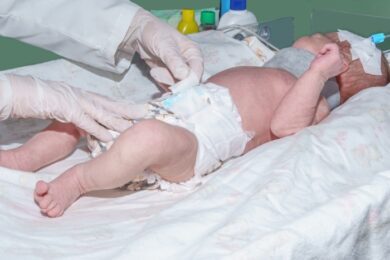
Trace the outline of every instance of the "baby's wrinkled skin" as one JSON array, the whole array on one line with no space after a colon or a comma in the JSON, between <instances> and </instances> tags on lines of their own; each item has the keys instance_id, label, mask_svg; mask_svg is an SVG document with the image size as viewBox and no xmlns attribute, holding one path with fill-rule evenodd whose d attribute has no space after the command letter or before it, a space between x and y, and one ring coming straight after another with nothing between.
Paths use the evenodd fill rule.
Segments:
<instances>
[{"instance_id":1,"label":"baby's wrinkled skin","mask_svg":"<svg viewBox=\"0 0 390 260\"><path fill-rule=\"evenodd\" d=\"M343 44L335 44L331 38L318 34L302 38L295 43L295 47L304 48L312 52L316 55L308 70L298 79L288 72L280 69L253 67L239 67L226 70L211 77L208 81L228 88L242 120L242 128L251 133L255 136L247 144L244 153L268 141L293 134L305 127L318 123L330 113L326 100L320 94L325 83L329 78L349 72L350 58L345 52L340 52L339 45L343 49ZM50 217L60 217L68 207L82 195L89 191L116 188L126 184L146 169L156 172L164 179L173 182L183 182L194 176L194 168L197 152L197 140L194 134L183 128L152 119L139 122L121 134L110 149L96 158L73 167L49 183L38 181L35 191L35 199L42 213ZM10 151L1 151L0 156L0 164L13 168L34 171L70 154L80 137L80 133L72 125L55 122L21 147ZM349 97L343 93L344 89L350 94L356 93L351 86L340 87L343 102ZM375 80L371 86L379 84ZM387 83L387 77L382 86Z\"/></svg>"}]
</instances>

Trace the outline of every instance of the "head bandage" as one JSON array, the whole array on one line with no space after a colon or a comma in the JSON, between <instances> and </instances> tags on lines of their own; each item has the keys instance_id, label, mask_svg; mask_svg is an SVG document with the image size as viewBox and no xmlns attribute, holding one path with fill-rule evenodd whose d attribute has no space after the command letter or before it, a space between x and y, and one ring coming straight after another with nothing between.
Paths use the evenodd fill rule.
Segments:
<instances>
[{"instance_id":1,"label":"head bandage","mask_svg":"<svg viewBox=\"0 0 390 260\"><path fill-rule=\"evenodd\" d=\"M374 75L382 75L381 68L381 50L377 49L375 45L370 38L364 38L350 32L342 30L338 30L338 36L341 41L347 41L350 43L351 47L352 60L360 59L364 70L366 73Z\"/></svg>"}]
</instances>

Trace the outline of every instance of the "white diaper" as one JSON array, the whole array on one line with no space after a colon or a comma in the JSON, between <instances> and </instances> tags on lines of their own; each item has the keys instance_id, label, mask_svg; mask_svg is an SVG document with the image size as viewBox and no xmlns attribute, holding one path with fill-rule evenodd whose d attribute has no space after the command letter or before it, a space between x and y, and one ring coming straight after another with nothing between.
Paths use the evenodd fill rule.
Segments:
<instances>
[{"instance_id":1,"label":"white diaper","mask_svg":"<svg viewBox=\"0 0 390 260\"><path fill-rule=\"evenodd\" d=\"M207 83L193 87L184 89L175 93L168 93L159 99L150 102L151 108L151 112L148 118L154 118L170 124L179 126L188 130L194 134L198 141L198 149L195 167L195 175L191 180L178 184L165 181L158 175L150 172L146 172L137 181L130 184L131 189L149 188L158 188L163 190L178 191L191 189L202 183L202 177L220 167L223 162L231 158L242 154L248 141L252 137L242 129L241 118L235 105L232 100L228 89L211 83Z\"/></svg>"}]
</instances>

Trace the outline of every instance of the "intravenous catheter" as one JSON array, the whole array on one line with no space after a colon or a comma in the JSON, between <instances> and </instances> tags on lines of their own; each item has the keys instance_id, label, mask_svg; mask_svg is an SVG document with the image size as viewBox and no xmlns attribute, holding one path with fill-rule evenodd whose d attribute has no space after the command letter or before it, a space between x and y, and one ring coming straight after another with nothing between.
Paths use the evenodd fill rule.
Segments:
<instances>
[{"instance_id":1,"label":"intravenous catheter","mask_svg":"<svg viewBox=\"0 0 390 260\"><path fill-rule=\"evenodd\" d=\"M371 35L371 37L370 37L372 42L376 44L377 44L381 43L385 41L385 39L390 37L390 34L385 35L384 33L379 33Z\"/></svg>"}]
</instances>

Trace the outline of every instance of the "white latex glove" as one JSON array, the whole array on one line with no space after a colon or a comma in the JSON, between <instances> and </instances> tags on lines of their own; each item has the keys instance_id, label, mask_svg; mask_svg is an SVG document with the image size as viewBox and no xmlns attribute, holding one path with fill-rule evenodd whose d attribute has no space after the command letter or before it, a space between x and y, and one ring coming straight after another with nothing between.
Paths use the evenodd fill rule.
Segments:
<instances>
[{"instance_id":1,"label":"white latex glove","mask_svg":"<svg viewBox=\"0 0 390 260\"><path fill-rule=\"evenodd\" d=\"M132 54L136 50L151 68L151 75L157 82L172 86L176 80L183 80L187 78L192 74L196 75L197 83L199 83L204 70L202 53L196 44L187 37L180 33L169 25L163 22L145 10L140 9L135 16L120 50L126 53Z\"/></svg>"},{"instance_id":2,"label":"white latex glove","mask_svg":"<svg viewBox=\"0 0 390 260\"><path fill-rule=\"evenodd\" d=\"M120 132L132 126L128 119L135 119L144 117L147 112L147 105L142 105L128 104L121 102L111 100L103 96L72 87L62 82L46 81L28 76L20 76L8 74L0 76L0 119L3 120L10 117L15 118L28 118L53 119L63 122L71 122L88 133L105 142L112 141L112 136L108 129L110 129Z\"/></svg>"}]
</instances>

